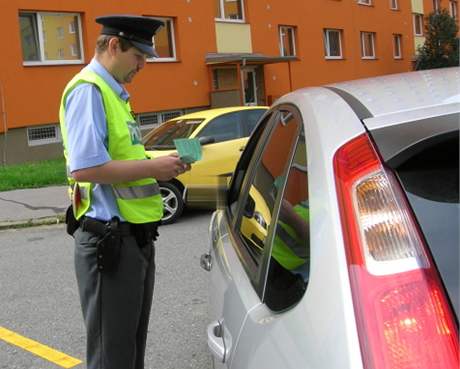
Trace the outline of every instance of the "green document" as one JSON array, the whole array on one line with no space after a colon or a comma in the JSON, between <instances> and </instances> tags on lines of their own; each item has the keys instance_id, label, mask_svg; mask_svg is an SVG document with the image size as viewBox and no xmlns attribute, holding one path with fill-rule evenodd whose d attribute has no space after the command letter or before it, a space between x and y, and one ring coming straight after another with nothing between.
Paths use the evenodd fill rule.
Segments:
<instances>
[{"instance_id":1,"label":"green document","mask_svg":"<svg viewBox=\"0 0 460 369\"><path fill-rule=\"evenodd\" d=\"M202 155L201 145L197 137L192 139L174 139L174 143L180 158L184 163L192 163L201 159Z\"/></svg>"}]
</instances>

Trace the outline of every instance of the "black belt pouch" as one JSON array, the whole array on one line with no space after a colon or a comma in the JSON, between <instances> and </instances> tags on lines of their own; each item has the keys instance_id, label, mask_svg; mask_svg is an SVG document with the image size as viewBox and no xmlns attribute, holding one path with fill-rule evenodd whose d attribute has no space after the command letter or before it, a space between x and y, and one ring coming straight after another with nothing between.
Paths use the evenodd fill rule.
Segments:
<instances>
[{"instance_id":1,"label":"black belt pouch","mask_svg":"<svg viewBox=\"0 0 460 369\"><path fill-rule=\"evenodd\" d=\"M66 230L66 231L69 235L73 237L74 234L78 227L79 227L80 223L75 217L73 211L73 206L71 205L67 208L65 216Z\"/></svg>"}]
</instances>

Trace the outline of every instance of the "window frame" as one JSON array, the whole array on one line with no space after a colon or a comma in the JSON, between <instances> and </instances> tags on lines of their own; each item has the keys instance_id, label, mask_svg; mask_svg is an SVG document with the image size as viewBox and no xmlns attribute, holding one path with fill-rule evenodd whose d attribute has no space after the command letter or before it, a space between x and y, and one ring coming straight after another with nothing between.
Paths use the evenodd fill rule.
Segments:
<instances>
[{"instance_id":1,"label":"window frame","mask_svg":"<svg viewBox=\"0 0 460 369\"><path fill-rule=\"evenodd\" d=\"M413 13L413 28L414 36L424 36L424 15L421 13ZM420 29L420 33L417 33L417 25Z\"/></svg>"},{"instance_id":2,"label":"window frame","mask_svg":"<svg viewBox=\"0 0 460 369\"><path fill-rule=\"evenodd\" d=\"M373 6L373 4L372 0L357 0L357 2L359 5L372 6Z\"/></svg>"},{"instance_id":3,"label":"window frame","mask_svg":"<svg viewBox=\"0 0 460 369\"><path fill-rule=\"evenodd\" d=\"M290 168L292 162L299 137L299 133L303 124L300 113L296 107L290 104L283 104L268 112L265 116L261 118L260 122L265 121L265 124L259 124L253 134L244 151L236 169L235 173L241 172L242 178L236 179L241 181L239 187L235 190L235 179L241 174L238 174L233 177L228 192L237 190L236 198L230 204L227 197L227 202L225 208L225 212L230 228L229 234L232 239L232 244L255 290L262 302L268 273L268 269L272 250L274 236L276 229L275 222L279 215L280 204L286 183L284 184L283 189L277 196L273 205L273 210L272 221L268 228L263 251L259 261L259 265L256 265L245 244L240 233L241 220L248 195L256 174L256 170L265 151L266 146L280 120L280 114L286 112L295 116L299 122L299 126L282 173L285 175ZM236 209L232 209L232 204L236 204ZM245 170L240 167L246 165ZM257 140L254 144L253 140Z\"/></svg>"},{"instance_id":4,"label":"window frame","mask_svg":"<svg viewBox=\"0 0 460 369\"><path fill-rule=\"evenodd\" d=\"M373 60L377 59L376 54L376 34L375 32L365 31L360 31L361 51L361 59L366 60ZM365 36L367 35L371 35L372 45L372 54L371 56L367 55L365 55Z\"/></svg>"},{"instance_id":5,"label":"window frame","mask_svg":"<svg viewBox=\"0 0 460 369\"><path fill-rule=\"evenodd\" d=\"M265 143L270 136L278 116L278 114L269 110L257 126L247 143L235 170L229 185L225 202L224 212L229 224L229 235L232 239L232 244L244 269L257 293L262 297L262 291L259 285L259 281L260 277L258 275L260 271L247 250L240 236L237 228L243 207L239 201L240 198L245 200L249 192L249 188L255 174L254 166L256 167L260 159ZM249 171L250 175L246 175Z\"/></svg>"},{"instance_id":6,"label":"window frame","mask_svg":"<svg viewBox=\"0 0 460 369\"><path fill-rule=\"evenodd\" d=\"M219 17L215 16L215 21L233 23L244 23L246 22L245 17L245 7L244 0L233 0L236 2L240 2L241 10L241 19L237 19L227 18L225 16L224 6L224 2L229 0L214 0L219 2L219 5L221 17Z\"/></svg>"},{"instance_id":7,"label":"window frame","mask_svg":"<svg viewBox=\"0 0 460 369\"><path fill-rule=\"evenodd\" d=\"M294 164L294 161L301 137L303 136L305 144L305 156L307 164L307 173L309 172L308 161L306 132L301 115L297 108L293 107L291 112L299 122L299 129L297 132L297 136L292 146L287 166L284 169L285 180L282 187L281 187L274 206L271 228L267 238L270 237L270 244L268 248L264 248L263 265L265 267L264 274L264 280L262 281L263 287L262 301L269 309L278 313L289 311L298 304L303 297L309 284L309 278L305 284L305 289L301 297L295 302L285 307L281 310L273 310L266 301L266 296L270 265L273 252L273 248L276 234L279 224L279 219L281 207L281 202L285 199L286 189L290 180L291 170L295 168L297 164ZM308 248L309 252L308 261L310 268L311 262L311 235L308 239ZM309 234L311 231L311 224L309 224ZM307 189L309 189L309 184L307 183ZM308 173L307 175L307 181L308 183Z\"/></svg>"},{"instance_id":8,"label":"window frame","mask_svg":"<svg viewBox=\"0 0 460 369\"><path fill-rule=\"evenodd\" d=\"M402 42L402 34L393 34L393 55L394 59L399 60L403 59Z\"/></svg>"},{"instance_id":9,"label":"window frame","mask_svg":"<svg viewBox=\"0 0 460 369\"><path fill-rule=\"evenodd\" d=\"M155 57L147 58L146 61L150 63L174 62L178 61L177 55L176 44L175 17L161 17L153 16L150 18L152 18L156 19L165 23L164 29L165 27L166 31L168 28L166 24L167 22L170 26L171 38L171 46L173 53L173 57ZM153 38L155 37L154 35ZM155 42L154 45L155 47Z\"/></svg>"},{"instance_id":10,"label":"window frame","mask_svg":"<svg viewBox=\"0 0 460 369\"><path fill-rule=\"evenodd\" d=\"M342 40L342 34L343 30L341 29L337 29L327 28L323 30L324 49L325 51L325 59L329 60L333 60L344 59L343 53ZM340 54L341 55L337 56L330 55L330 51L329 34L329 33L333 32L337 32L339 36L339 48Z\"/></svg>"},{"instance_id":11,"label":"window frame","mask_svg":"<svg viewBox=\"0 0 460 369\"><path fill-rule=\"evenodd\" d=\"M397 0L390 0L390 9L393 10L399 10L399 1Z\"/></svg>"},{"instance_id":12,"label":"window frame","mask_svg":"<svg viewBox=\"0 0 460 369\"><path fill-rule=\"evenodd\" d=\"M433 5L433 11L435 12L439 12L440 10L440 1L438 0L434 0L432 1Z\"/></svg>"},{"instance_id":13,"label":"window frame","mask_svg":"<svg viewBox=\"0 0 460 369\"><path fill-rule=\"evenodd\" d=\"M85 59L82 32L82 28L81 13L71 12L61 12L39 11L19 11L18 16L19 22L22 15L32 15L37 26L37 43L40 59L39 61L30 61L22 60L22 65L27 66L59 65L68 65L83 64ZM42 21L42 15L58 15L60 14L77 16L78 28L78 32L77 36L80 47L80 59L70 60L45 60L45 54ZM21 40L21 48L22 46L22 39L21 28L19 32ZM73 34L77 33L74 28ZM21 58L24 58L23 54Z\"/></svg>"},{"instance_id":14,"label":"window frame","mask_svg":"<svg viewBox=\"0 0 460 369\"><path fill-rule=\"evenodd\" d=\"M279 25L278 30L279 28L278 36L279 34L279 44L280 56L285 57L296 57L297 55L296 38L296 28L295 26L283 25ZM292 36L292 40L290 36L288 41L292 42L293 54L291 55L286 55L285 52L286 51L284 46L282 34L287 30L292 32L287 32L287 34Z\"/></svg>"},{"instance_id":15,"label":"window frame","mask_svg":"<svg viewBox=\"0 0 460 369\"><path fill-rule=\"evenodd\" d=\"M449 0L449 12L451 16L452 17L456 20L458 20L458 2L453 0Z\"/></svg>"}]
</instances>

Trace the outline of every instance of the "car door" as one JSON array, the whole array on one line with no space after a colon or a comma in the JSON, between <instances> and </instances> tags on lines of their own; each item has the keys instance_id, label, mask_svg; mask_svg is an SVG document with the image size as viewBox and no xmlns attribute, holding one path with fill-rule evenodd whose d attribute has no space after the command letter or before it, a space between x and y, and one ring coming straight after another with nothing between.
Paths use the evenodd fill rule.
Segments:
<instances>
[{"instance_id":1,"label":"car door","mask_svg":"<svg viewBox=\"0 0 460 369\"><path fill-rule=\"evenodd\" d=\"M263 240L263 250L261 271L258 284L261 288L260 302L247 312L235 347L230 368L259 369L291 369L315 367L305 361L305 354L309 348L306 332L308 332L308 318L302 309L297 308L308 286L310 266L310 242L308 174L305 139L303 127L297 114L292 114L286 122L296 128L296 135L291 141L286 141L290 153L282 159L283 164L277 171L268 160L264 166L273 174L268 181L273 189L274 207L270 221L266 228L266 236ZM270 150L268 142L266 150Z\"/></svg>"},{"instance_id":2,"label":"car door","mask_svg":"<svg viewBox=\"0 0 460 369\"><path fill-rule=\"evenodd\" d=\"M211 316L216 319L208 326L208 344L214 356L216 368L244 368L238 358L241 333L246 324L246 320L251 311L257 310L262 303L267 267L266 255L272 227L271 221L277 209L277 204L281 195L277 188L284 180L300 130L300 123L293 118L293 113L285 109L279 109L276 113L265 119L258 127L235 172L229 192L225 209L216 212L211 225L211 250L210 254L211 264Z\"/></svg>"},{"instance_id":3,"label":"car door","mask_svg":"<svg viewBox=\"0 0 460 369\"><path fill-rule=\"evenodd\" d=\"M209 137L213 138L214 142L202 145L202 159L193 164L193 175L189 178L187 198L187 202L210 203L215 202L220 178L226 175L229 177L234 170L237 162L247 141L242 128L241 121L240 112L232 112L216 117L211 121L197 134L197 138Z\"/></svg>"}]
</instances>

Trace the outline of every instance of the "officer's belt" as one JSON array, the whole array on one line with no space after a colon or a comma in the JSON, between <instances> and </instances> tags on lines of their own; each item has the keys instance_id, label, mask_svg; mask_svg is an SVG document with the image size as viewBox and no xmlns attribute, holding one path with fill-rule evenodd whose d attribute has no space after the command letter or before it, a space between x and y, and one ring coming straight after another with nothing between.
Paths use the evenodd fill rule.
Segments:
<instances>
[{"instance_id":1,"label":"officer's belt","mask_svg":"<svg viewBox=\"0 0 460 369\"><path fill-rule=\"evenodd\" d=\"M93 233L97 235L102 236L106 235L110 230L110 221L104 221L89 217L84 216L81 222L81 226L82 230L88 232ZM128 236L133 234L133 224L126 222L118 222L116 230L117 234L121 236Z\"/></svg>"}]
</instances>

